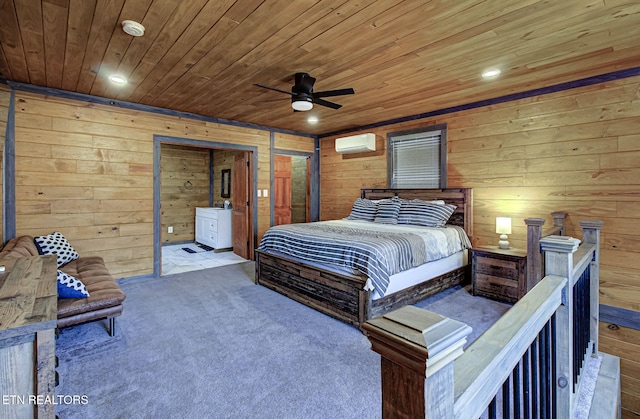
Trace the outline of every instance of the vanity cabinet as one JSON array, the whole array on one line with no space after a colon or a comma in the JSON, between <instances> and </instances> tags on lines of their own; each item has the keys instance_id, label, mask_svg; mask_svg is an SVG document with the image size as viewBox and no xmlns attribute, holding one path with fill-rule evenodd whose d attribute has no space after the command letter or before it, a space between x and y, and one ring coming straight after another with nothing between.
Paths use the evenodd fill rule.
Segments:
<instances>
[{"instance_id":1,"label":"vanity cabinet","mask_svg":"<svg viewBox=\"0 0 640 419\"><path fill-rule=\"evenodd\" d=\"M212 247L215 250L228 249L233 247L232 236L232 209L201 207L196 208L195 233L195 238L196 242Z\"/></svg>"}]
</instances>

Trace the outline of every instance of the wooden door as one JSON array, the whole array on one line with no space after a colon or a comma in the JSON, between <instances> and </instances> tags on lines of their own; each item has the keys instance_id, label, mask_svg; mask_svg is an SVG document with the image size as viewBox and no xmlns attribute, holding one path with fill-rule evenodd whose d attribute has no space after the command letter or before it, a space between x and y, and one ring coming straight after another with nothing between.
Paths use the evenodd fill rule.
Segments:
<instances>
[{"instance_id":1,"label":"wooden door","mask_svg":"<svg viewBox=\"0 0 640 419\"><path fill-rule=\"evenodd\" d=\"M232 190L232 207L233 249L234 253L246 259L253 260L253 232L251 220L251 184L250 155L249 151L236 154L234 162L231 186Z\"/></svg>"},{"instance_id":2,"label":"wooden door","mask_svg":"<svg viewBox=\"0 0 640 419\"><path fill-rule=\"evenodd\" d=\"M274 158L274 188L273 192L274 196L274 225L291 224L291 191L292 181L291 177L292 165L292 161L291 156L286 156L276 155Z\"/></svg>"}]
</instances>

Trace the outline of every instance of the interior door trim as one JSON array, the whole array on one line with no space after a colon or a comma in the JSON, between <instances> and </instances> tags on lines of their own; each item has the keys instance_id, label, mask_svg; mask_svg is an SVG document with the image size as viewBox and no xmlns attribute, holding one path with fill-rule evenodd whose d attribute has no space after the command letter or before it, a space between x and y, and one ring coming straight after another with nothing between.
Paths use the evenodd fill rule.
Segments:
<instances>
[{"instance_id":1,"label":"interior door trim","mask_svg":"<svg viewBox=\"0 0 640 419\"><path fill-rule=\"evenodd\" d=\"M273 161L275 155L294 156L298 156L309 157L311 160L310 164L311 168L310 178L311 182L310 189L311 187L310 196L311 194L310 205L310 215L311 221L319 221L319 175L318 171L319 165L319 152L306 152L294 150L280 149L273 148L274 135L272 132L272 143L270 161L271 161L270 174L270 190L274 191L274 178L275 174ZM270 226L274 226L274 215L275 201L274 194L270 193Z\"/></svg>"}]
</instances>

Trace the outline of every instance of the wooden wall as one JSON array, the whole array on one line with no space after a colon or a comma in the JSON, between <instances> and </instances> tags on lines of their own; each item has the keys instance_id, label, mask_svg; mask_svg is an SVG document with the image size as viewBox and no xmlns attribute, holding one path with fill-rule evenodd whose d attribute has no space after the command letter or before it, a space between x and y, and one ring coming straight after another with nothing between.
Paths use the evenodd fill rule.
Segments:
<instances>
[{"instance_id":1,"label":"wooden wall","mask_svg":"<svg viewBox=\"0 0 640 419\"><path fill-rule=\"evenodd\" d=\"M213 200L214 206L223 206L225 199L232 203L233 191L233 186L230 182L230 187L229 191L230 197L224 199L221 195L222 190L222 170L228 169L231 170L230 181L231 182L233 178L233 169L235 156L241 152L230 150L215 150L213 154L213 168L214 172L213 195Z\"/></svg>"},{"instance_id":2,"label":"wooden wall","mask_svg":"<svg viewBox=\"0 0 640 419\"><path fill-rule=\"evenodd\" d=\"M568 211L568 234L580 238L579 220L598 219L604 221L601 272L601 303L640 312L640 76L556 93L374 129L377 139L377 152L358 155L337 155L334 149L334 138L321 138L321 220L346 217L361 187L386 187L386 160L385 139L388 132L443 123L448 124L448 187L470 187L474 189L474 245L495 244L498 238L495 232L495 216L513 217L513 234L508 237L513 247L524 247L526 231L523 219L527 217L544 217L551 226L550 211L561 210ZM619 335L610 338L620 344L608 344L614 354L623 357L623 375L640 381L637 368L629 368L629 361L638 359L624 350ZM639 413L640 394L636 389L625 388L625 411ZM632 344L640 346L640 334L630 332L625 338L633 339Z\"/></svg>"},{"instance_id":3,"label":"wooden wall","mask_svg":"<svg viewBox=\"0 0 640 419\"><path fill-rule=\"evenodd\" d=\"M232 126L149 113L16 91L16 212L17 234L37 235L58 230L62 232L82 255L102 255L111 271L117 278L149 274L153 272L153 134L258 147L258 186L268 189L270 180L270 131ZM269 200L259 200L257 232L259 239L270 225Z\"/></svg>"},{"instance_id":4,"label":"wooden wall","mask_svg":"<svg viewBox=\"0 0 640 419\"><path fill-rule=\"evenodd\" d=\"M7 127L8 115L8 111L10 100L10 89L7 85L0 84L0 173L2 172L4 161L3 154L4 156L4 141ZM4 244L3 229L3 206L0 206L0 244ZM3 188L3 176L0 176L0 194L3 194L2 186Z\"/></svg>"},{"instance_id":5,"label":"wooden wall","mask_svg":"<svg viewBox=\"0 0 640 419\"><path fill-rule=\"evenodd\" d=\"M307 216L307 201L306 197L307 187L307 158L303 156L292 156L292 174L291 178L292 184L291 191L292 223L301 223L306 222Z\"/></svg>"},{"instance_id":6,"label":"wooden wall","mask_svg":"<svg viewBox=\"0 0 640 419\"><path fill-rule=\"evenodd\" d=\"M161 191L160 195L161 205L162 242L182 242L195 240L195 207L209 207L209 190L210 181L209 177L210 154L208 149L182 146L171 144L161 144ZM173 233L168 233L168 226L173 226Z\"/></svg>"}]
</instances>

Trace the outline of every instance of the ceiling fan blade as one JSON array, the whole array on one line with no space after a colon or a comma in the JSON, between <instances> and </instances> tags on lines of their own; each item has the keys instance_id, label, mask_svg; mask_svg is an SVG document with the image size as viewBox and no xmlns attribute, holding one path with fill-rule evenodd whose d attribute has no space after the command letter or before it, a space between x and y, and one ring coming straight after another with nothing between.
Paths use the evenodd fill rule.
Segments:
<instances>
[{"instance_id":1,"label":"ceiling fan blade","mask_svg":"<svg viewBox=\"0 0 640 419\"><path fill-rule=\"evenodd\" d=\"M260 84L254 84L255 86L283 93L290 95L292 95L292 93L284 90L268 86Z\"/></svg>"},{"instance_id":2,"label":"ceiling fan blade","mask_svg":"<svg viewBox=\"0 0 640 419\"><path fill-rule=\"evenodd\" d=\"M313 103L327 107L334 109L338 109L342 107L342 105L314 97L313 99Z\"/></svg>"},{"instance_id":3,"label":"ceiling fan blade","mask_svg":"<svg viewBox=\"0 0 640 419\"><path fill-rule=\"evenodd\" d=\"M348 88L344 89L340 89L325 91L316 92L312 93L313 96L317 98L324 97L337 96L354 94L355 92L353 88Z\"/></svg>"},{"instance_id":4,"label":"ceiling fan blade","mask_svg":"<svg viewBox=\"0 0 640 419\"><path fill-rule=\"evenodd\" d=\"M295 78L295 84L294 89L299 93L308 93L312 92L314 83L315 83L316 79L312 77L307 73L296 73Z\"/></svg>"}]
</instances>

